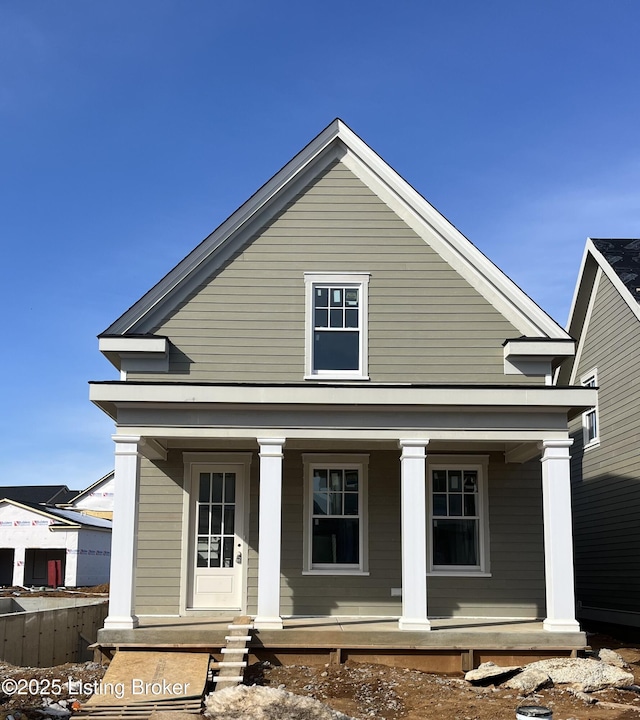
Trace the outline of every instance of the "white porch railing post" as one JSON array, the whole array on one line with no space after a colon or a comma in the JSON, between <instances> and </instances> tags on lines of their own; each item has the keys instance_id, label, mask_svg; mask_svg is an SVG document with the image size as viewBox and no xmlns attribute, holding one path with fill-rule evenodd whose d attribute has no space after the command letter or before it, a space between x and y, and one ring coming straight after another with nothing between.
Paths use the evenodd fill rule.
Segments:
<instances>
[{"instance_id":1,"label":"white porch railing post","mask_svg":"<svg viewBox=\"0 0 640 720\"><path fill-rule=\"evenodd\" d=\"M399 620L399 630L430 630L431 626L427 616L426 503L426 447L429 441L425 439L413 440L399 440L401 451L401 524L402 546L402 615Z\"/></svg>"},{"instance_id":2,"label":"white porch railing post","mask_svg":"<svg viewBox=\"0 0 640 720\"><path fill-rule=\"evenodd\" d=\"M283 623L280 614L281 527L282 507L282 472L284 439L258 439L260 454L259 523L258 556L258 588L257 613L253 625L258 629L282 629Z\"/></svg>"},{"instance_id":3,"label":"white porch railing post","mask_svg":"<svg viewBox=\"0 0 640 720\"><path fill-rule=\"evenodd\" d=\"M575 602L570 480L570 458L569 449L573 440L547 440L542 442L542 477L544 532L545 572L547 616L543 624L545 630L556 632L572 632L580 629L575 617Z\"/></svg>"},{"instance_id":4,"label":"white porch railing post","mask_svg":"<svg viewBox=\"0 0 640 720\"><path fill-rule=\"evenodd\" d=\"M111 556L109 605L109 613L103 626L107 629L131 629L138 626L138 619L135 614L135 584L138 488L140 470L139 436L116 436L112 437L116 445L115 452L114 499Z\"/></svg>"}]
</instances>

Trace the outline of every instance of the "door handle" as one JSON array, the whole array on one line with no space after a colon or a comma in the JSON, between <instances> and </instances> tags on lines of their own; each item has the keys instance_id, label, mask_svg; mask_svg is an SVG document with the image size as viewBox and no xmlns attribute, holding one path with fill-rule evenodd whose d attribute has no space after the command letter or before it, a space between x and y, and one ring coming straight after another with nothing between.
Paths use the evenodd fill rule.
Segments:
<instances>
[{"instance_id":1,"label":"door handle","mask_svg":"<svg viewBox=\"0 0 640 720\"><path fill-rule=\"evenodd\" d=\"M236 556L236 564L240 565L242 562L242 552L238 552Z\"/></svg>"}]
</instances>

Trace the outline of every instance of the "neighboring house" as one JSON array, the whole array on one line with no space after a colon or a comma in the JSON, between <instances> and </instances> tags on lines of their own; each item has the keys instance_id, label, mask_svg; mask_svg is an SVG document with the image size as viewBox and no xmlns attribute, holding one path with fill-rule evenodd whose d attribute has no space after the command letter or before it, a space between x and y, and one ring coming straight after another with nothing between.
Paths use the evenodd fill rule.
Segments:
<instances>
[{"instance_id":1,"label":"neighboring house","mask_svg":"<svg viewBox=\"0 0 640 720\"><path fill-rule=\"evenodd\" d=\"M571 435L574 439L571 462L574 517L575 561L578 610L580 618L640 626L640 444L640 239L588 239L569 318L568 331L578 342L576 355L562 366L558 381L562 384L578 384L599 388L597 402L571 423Z\"/></svg>"},{"instance_id":2,"label":"neighboring house","mask_svg":"<svg viewBox=\"0 0 640 720\"><path fill-rule=\"evenodd\" d=\"M111 471L86 489L75 495L63 506L80 511L84 514L111 520L113 515L113 488L114 472Z\"/></svg>"},{"instance_id":3,"label":"neighboring house","mask_svg":"<svg viewBox=\"0 0 640 720\"><path fill-rule=\"evenodd\" d=\"M55 584L69 587L97 585L108 582L109 576L111 533L111 521L85 515L79 512L25 501L20 502L6 498L0 501L0 585L31 586L45 586L49 584L50 562L57 566Z\"/></svg>"},{"instance_id":4,"label":"neighboring house","mask_svg":"<svg viewBox=\"0 0 640 720\"><path fill-rule=\"evenodd\" d=\"M597 402L594 388L552 386L556 364L574 354L574 342L564 331L340 120L334 121L149 292L100 335L100 349L120 372L120 380L90 383L91 400L115 421L114 537L108 630L136 628L139 616L202 616L251 614L258 629L278 629L286 616L395 616L402 630L429 630L432 617L543 618L545 630L580 634L575 617L571 536L568 419Z\"/></svg>"},{"instance_id":5,"label":"neighboring house","mask_svg":"<svg viewBox=\"0 0 640 720\"><path fill-rule=\"evenodd\" d=\"M0 498L6 498L22 502L53 505L66 503L72 498L77 495L77 491L69 490L66 485L31 485L27 486L0 486Z\"/></svg>"}]
</instances>

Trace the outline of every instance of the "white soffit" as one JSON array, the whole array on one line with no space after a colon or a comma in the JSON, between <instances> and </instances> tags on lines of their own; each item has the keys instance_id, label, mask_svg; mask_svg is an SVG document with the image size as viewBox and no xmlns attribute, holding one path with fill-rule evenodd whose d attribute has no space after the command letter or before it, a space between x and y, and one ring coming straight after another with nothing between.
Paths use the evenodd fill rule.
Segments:
<instances>
[{"instance_id":1,"label":"white soffit","mask_svg":"<svg viewBox=\"0 0 640 720\"><path fill-rule=\"evenodd\" d=\"M273 211L272 205L278 194L318 163L326 164L336 158L336 152L327 152L333 146L337 152L341 142L346 151L340 159L446 261L525 336L558 339L565 339L569 337L563 329L368 146L340 120L336 119L264 185L156 285L102 334L120 334L144 330L144 319L151 313L168 313L172 306L172 298L177 288L206 263L231 237L256 218L259 213Z\"/></svg>"}]
</instances>

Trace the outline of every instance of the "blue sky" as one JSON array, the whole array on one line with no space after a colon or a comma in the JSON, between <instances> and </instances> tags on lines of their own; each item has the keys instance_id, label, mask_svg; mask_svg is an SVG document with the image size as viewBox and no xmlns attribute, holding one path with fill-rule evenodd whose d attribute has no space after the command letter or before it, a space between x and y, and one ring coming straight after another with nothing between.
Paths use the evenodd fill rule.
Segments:
<instances>
[{"instance_id":1,"label":"blue sky","mask_svg":"<svg viewBox=\"0 0 640 720\"><path fill-rule=\"evenodd\" d=\"M561 324L565 323L586 237L640 236L640 159L639 136L640 3L635 0L414 0L233 1L195 0L0 0L0 224L3 324L0 484L61 483L82 489L112 468L112 423L88 402L88 380L117 379L117 371L98 353L96 337L337 115L341 118Z\"/></svg>"}]
</instances>

